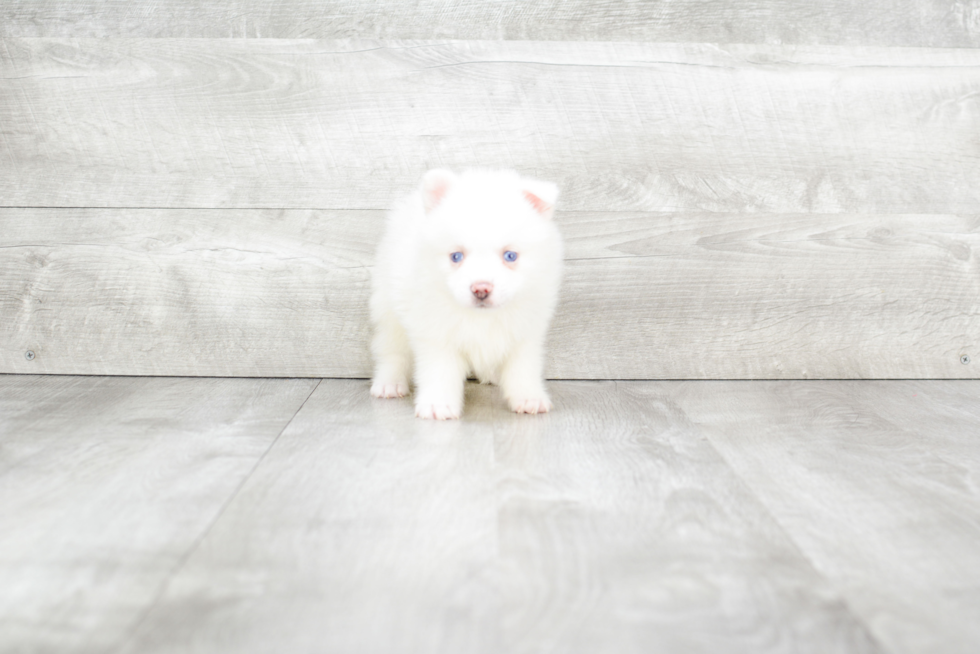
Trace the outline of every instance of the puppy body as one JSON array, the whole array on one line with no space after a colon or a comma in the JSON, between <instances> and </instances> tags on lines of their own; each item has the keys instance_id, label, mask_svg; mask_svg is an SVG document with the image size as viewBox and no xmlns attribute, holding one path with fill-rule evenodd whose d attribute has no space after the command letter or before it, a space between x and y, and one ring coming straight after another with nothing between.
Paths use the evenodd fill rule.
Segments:
<instances>
[{"instance_id":1,"label":"puppy body","mask_svg":"<svg viewBox=\"0 0 980 654\"><path fill-rule=\"evenodd\" d=\"M377 398L406 396L414 371L416 415L423 418L457 419L462 411L464 381L471 373L483 383L499 383L513 411L538 414L552 408L542 380L544 340L557 300L561 275L562 241L552 218L558 190L554 184L521 178L513 171L469 171L457 176L443 169L427 172L420 189L397 204L390 213L374 269L371 314L374 330L372 349L376 364L371 391Z\"/></svg>"}]
</instances>

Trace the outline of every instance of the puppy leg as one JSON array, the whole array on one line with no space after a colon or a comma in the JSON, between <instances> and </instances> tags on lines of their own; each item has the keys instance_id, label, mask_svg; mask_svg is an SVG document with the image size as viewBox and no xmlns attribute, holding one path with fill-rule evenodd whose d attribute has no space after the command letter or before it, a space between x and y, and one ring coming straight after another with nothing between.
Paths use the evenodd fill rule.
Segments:
<instances>
[{"instance_id":1,"label":"puppy leg","mask_svg":"<svg viewBox=\"0 0 980 654\"><path fill-rule=\"evenodd\" d=\"M502 366L500 384L504 395L511 409L516 412L534 414L547 412L553 407L545 389L542 376L543 364L543 345L537 341L524 341L508 358Z\"/></svg>"},{"instance_id":2,"label":"puppy leg","mask_svg":"<svg viewBox=\"0 0 980 654\"><path fill-rule=\"evenodd\" d=\"M389 312L382 315L375 323L375 331L372 343L372 351L375 362L375 369L370 391L373 396L381 398L389 398L402 397L408 394L412 356L408 340L403 329L393 314Z\"/></svg>"},{"instance_id":3,"label":"puppy leg","mask_svg":"<svg viewBox=\"0 0 980 654\"><path fill-rule=\"evenodd\" d=\"M457 355L435 346L430 348L421 348L416 353L416 416L420 418L445 420L460 418L463 401L463 390L466 371L465 362Z\"/></svg>"}]
</instances>

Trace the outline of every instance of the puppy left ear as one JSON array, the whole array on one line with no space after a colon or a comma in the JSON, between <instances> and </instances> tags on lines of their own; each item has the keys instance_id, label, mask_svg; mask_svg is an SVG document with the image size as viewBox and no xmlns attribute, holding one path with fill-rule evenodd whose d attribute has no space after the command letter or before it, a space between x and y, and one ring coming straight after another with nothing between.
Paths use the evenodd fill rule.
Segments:
<instances>
[{"instance_id":1,"label":"puppy left ear","mask_svg":"<svg viewBox=\"0 0 980 654\"><path fill-rule=\"evenodd\" d=\"M522 189L524 197L535 210L545 219L553 219L554 207L559 194L558 186L554 183L543 181L527 179L521 179Z\"/></svg>"},{"instance_id":2,"label":"puppy left ear","mask_svg":"<svg viewBox=\"0 0 980 654\"><path fill-rule=\"evenodd\" d=\"M456 181L456 175L449 170L441 169L431 169L423 177L421 188L423 203L426 213L430 212L440 204Z\"/></svg>"}]
</instances>

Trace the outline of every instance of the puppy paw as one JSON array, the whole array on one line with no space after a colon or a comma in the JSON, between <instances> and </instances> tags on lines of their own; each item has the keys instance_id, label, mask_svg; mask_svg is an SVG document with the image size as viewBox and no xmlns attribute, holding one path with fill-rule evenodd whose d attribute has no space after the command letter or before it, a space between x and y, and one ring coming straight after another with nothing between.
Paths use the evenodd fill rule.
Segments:
<instances>
[{"instance_id":1,"label":"puppy paw","mask_svg":"<svg viewBox=\"0 0 980 654\"><path fill-rule=\"evenodd\" d=\"M398 398L406 396L410 390L407 383L403 382L380 380L375 380L372 384L370 391L371 395L378 398Z\"/></svg>"},{"instance_id":2,"label":"puppy paw","mask_svg":"<svg viewBox=\"0 0 980 654\"><path fill-rule=\"evenodd\" d=\"M546 398L531 398L527 399L515 399L509 400L510 407L515 413L533 414L546 413L551 410L553 404Z\"/></svg>"},{"instance_id":3,"label":"puppy paw","mask_svg":"<svg viewBox=\"0 0 980 654\"><path fill-rule=\"evenodd\" d=\"M461 413L460 408L444 404L417 403L416 408L416 417L424 419L446 420L453 419L458 419Z\"/></svg>"}]
</instances>

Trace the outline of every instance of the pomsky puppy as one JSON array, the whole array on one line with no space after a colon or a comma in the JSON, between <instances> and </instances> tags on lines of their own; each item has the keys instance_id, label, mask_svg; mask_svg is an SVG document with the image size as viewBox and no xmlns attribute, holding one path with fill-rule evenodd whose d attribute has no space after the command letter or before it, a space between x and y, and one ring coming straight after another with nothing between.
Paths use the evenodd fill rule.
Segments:
<instances>
[{"instance_id":1,"label":"pomsky puppy","mask_svg":"<svg viewBox=\"0 0 980 654\"><path fill-rule=\"evenodd\" d=\"M542 377L544 340L557 301L561 275L562 241L552 216L559 189L552 183L523 178L513 171L467 171L458 175L438 168L425 174L420 189L393 207L377 254L370 307L374 333L372 345L375 367L370 393L380 398L405 397L414 370L416 416L424 419L457 419L462 411L464 382L471 373L482 382L499 384L511 409L519 413L544 413L552 408Z\"/></svg>"}]
</instances>

